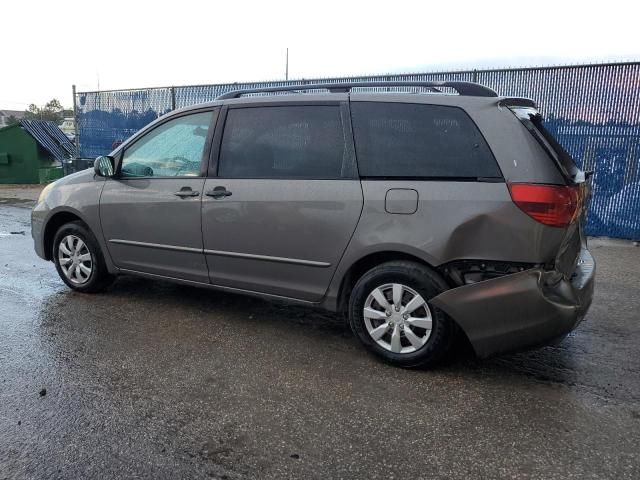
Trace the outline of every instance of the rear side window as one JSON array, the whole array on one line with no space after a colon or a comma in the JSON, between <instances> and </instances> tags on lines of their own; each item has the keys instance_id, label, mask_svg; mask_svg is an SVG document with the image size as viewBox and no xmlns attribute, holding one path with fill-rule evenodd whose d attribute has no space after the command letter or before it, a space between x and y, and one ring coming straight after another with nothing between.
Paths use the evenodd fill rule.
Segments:
<instances>
[{"instance_id":1,"label":"rear side window","mask_svg":"<svg viewBox=\"0 0 640 480\"><path fill-rule=\"evenodd\" d=\"M218 176L229 178L297 178L326 179L345 177L348 161L344 137L340 106L304 106L262 107L229 109L227 116L221 147Z\"/></svg>"},{"instance_id":2,"label":"rear side window","mask_svg":"<svg viewBox=\"0 0 640 480\"><path fill-rule=\"evenodd\" d=\"M368 102L351 102L351 110L359 172L362 177L386 177L476 179L480 177L502 179L501 172L486 142L473 122L462 109L455 107L415 104Z\"/></svg>"}]
</instances>

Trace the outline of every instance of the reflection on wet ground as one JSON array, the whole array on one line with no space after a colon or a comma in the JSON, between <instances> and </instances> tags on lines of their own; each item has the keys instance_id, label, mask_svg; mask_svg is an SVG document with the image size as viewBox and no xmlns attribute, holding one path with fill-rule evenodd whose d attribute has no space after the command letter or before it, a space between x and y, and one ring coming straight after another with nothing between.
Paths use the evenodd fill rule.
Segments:
<instances>
[{"instance_id":1,"label":"reflection on wet ground","mask_svg":"<svg viewBox=\"0 0 640 480\"><path fill-rule=\"evenodd\" d=\"M572 336L556 346L482 361L474 359L462 341L453 360L435 371L404 371L382 364L361 349L342 320L331 314L234 295L129 277L120 278L108 293L90 296L70 292L59 280L52 265L37 258L33 252L27 207L13 203L0 206L0 478L123 478L388 478L392 477L523 478L638 478L640 471L640 346L637 335L640 306L640 250L629 246L597 244L592 249L598 263L597 297L587 319Z\"/></svg>"}]
</instances>

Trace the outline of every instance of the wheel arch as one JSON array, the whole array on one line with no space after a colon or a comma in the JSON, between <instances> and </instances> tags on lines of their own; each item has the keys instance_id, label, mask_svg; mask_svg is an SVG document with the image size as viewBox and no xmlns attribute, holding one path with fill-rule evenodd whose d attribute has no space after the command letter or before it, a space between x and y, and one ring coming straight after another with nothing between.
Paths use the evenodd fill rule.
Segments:
<instances>
[{"instance_id":1,"label":"wheel arch","mask_svg":"<svg viewBox=\"0 0 640 480\"><path fill-rule=\"evenodd\" d=\"M53 246L53 241L56 233L60 227L67 223L74 222L81 222L87 229L91 230L87 222L83 220L80 214L76 211L65 209L60 209L52 213L47 220L44 229L43 238L44 252L46 260L52 260Z\"/></svg>"},{"instance_id":2,"label":"wheel arch","mask_svg":"<svg viewBox=\"0 0 640 480\"><path fill-rule=\"evenodd\" d=\"M416 263L428 269L443 280L444 283L448 283L445 278L441 273L432 263L417 255L400 250L390 249L370 252L353 261L340 277L337 290L335 294L335 302L332 309L340 313L346 313L350 294L358 279L362 277L366 272L380 264L392 261L408 261Z\"/></svg>"}]
</instances>

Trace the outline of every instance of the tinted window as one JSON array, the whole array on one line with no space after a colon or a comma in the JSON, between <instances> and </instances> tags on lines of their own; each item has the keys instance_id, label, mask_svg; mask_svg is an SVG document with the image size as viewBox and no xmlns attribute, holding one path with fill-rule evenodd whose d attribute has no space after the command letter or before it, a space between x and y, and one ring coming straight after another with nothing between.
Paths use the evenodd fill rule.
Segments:
<instances>
[{"instance_id":1,"label":"tinted window","mask_svg":"<svg viewBox=\"0 0 640 480\"><path fill-rule=\"evenodd\" d=\"M125 150L121 170L122 176L132 177L169 176L198 176L200 172L200 166L205 143L213 112L206 112L183 116L167 122L151 131Z\"/></svg>"},{"instance_id":2,"label":"tinted window","mask_svg":"<svg viewBox=\"0 0 640 480\"><path fill-rule=\"evenodd\" d=\"M501 173L484 139L473 122L463 110L455 107L413 104L360 102L353 102L351 106L357 157L360 175L366 177L460 177L468 178L487 177L501 177Z\"/></svg>"},{"instance_id":3,"label":"tinted window","mask_svg":"<svg viewBox=\"0 0 640 480\"><path fill-rule=\"evenodd\" d=\"M343 165L347 159L339 106L290 106L285 107L265 107L230 109L227 116L220 154L219 176L230 178L335 178L343 176Z\"/></svg>"}]
</instances>

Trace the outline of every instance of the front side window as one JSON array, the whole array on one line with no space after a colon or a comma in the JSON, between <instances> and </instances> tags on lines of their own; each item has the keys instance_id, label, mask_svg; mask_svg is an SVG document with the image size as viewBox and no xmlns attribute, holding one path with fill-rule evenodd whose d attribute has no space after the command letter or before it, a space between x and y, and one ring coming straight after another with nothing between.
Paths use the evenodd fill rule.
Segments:
<instances>
[{"instance_id":1,"label":"front side window","mask_svg":"<svg viewBox=\"0 0 640 480\"><path fill-rule=\"evenodd\" d=\"M154 129L125 150L122 162L121 173L122 177L159 177L198 176L205 144L213 112L205 112L180 117L169 121Z\"/></svg>"},{"instance_id":2,"label":"front side window","mask_svg":"<svg viewBox=\"0 0 640 480\"><path fill-rule=\"evenodd\" d=\"M436 105L370 102L352 102L351 109L359 172L362 177L390 177L459 179L502 178L499 168L485 140L469 116L461 108Z\"/></svg>"},{"instance_id":3,"label":"front side window","mask_svg":"<svg viewBox=\"0 0 640 480\"><path fill-rule=\"evenodd\" d=\"M221 147L218 175L224 178L291 178L326 179L343 177L348 163L341 119L340 106L305 106L261 107L230 109L227 115Z\"/></svg>"}]
</instances>

